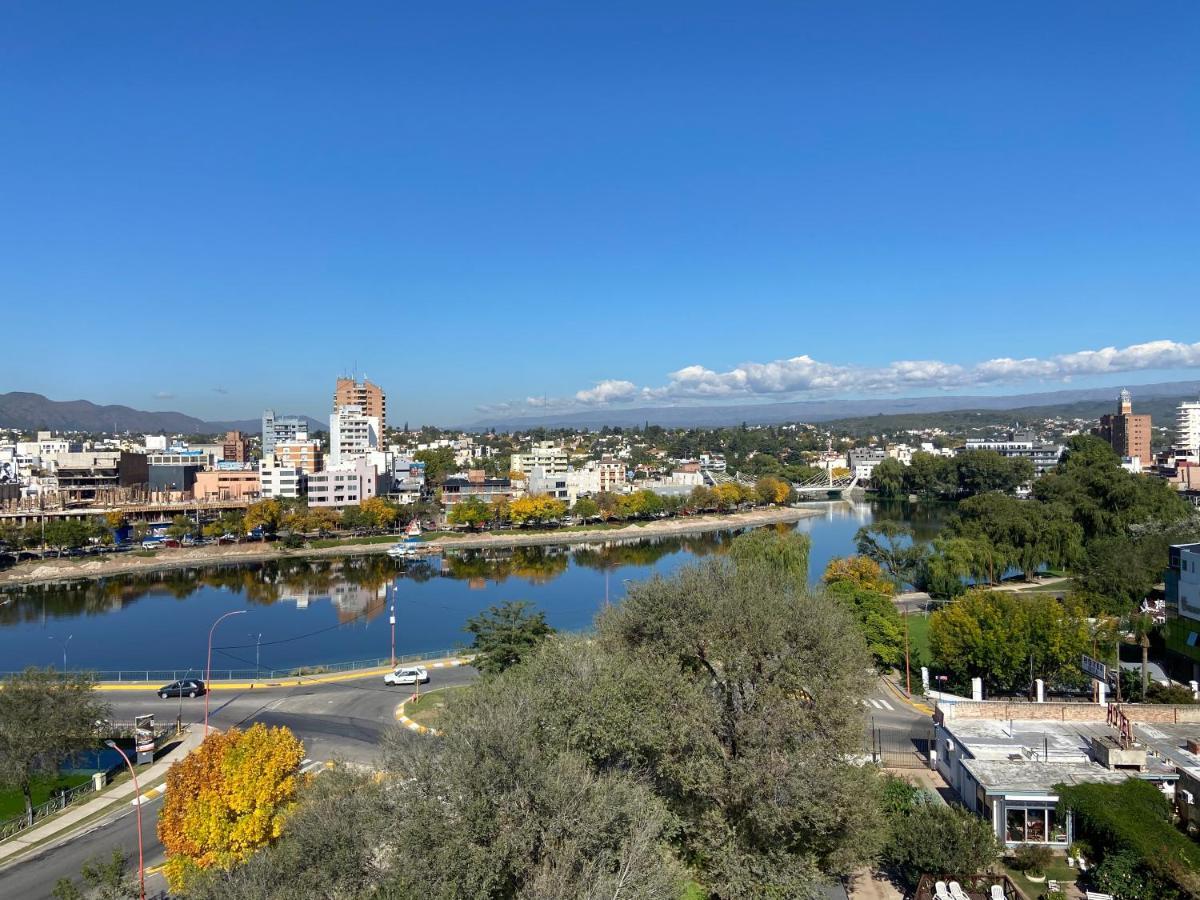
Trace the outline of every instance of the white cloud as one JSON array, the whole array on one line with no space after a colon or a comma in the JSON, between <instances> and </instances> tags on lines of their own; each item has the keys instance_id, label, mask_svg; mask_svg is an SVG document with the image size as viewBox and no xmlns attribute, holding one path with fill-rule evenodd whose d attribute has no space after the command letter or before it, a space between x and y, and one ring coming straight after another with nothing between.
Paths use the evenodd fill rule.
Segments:
<instances>
[{"instance_id":1,"label":"white cloud","mask_svg":"<svg viewBox=\"0 0 1200 900\"><path fill-rule=\"evenodd\" d=\"M1040 381L1070 381L1073 377L1114 374L1143 370L1200 368L1200 345L1161 340L1119 348L1111 347L1067 353L1044 358L996 358L967 366L935 360L899 360L880 367L847 366L821 362L805 354L764 363L747 362L721 373L700 365L690 365L667 374L665 385L641 387L625 379L605 379L566 398L527 398L523 404L501 404L506 409L520 407L544 410L644 402L672 403L711 399L785 398L795 396L832 396L840 394L888 394L911 390L940 390L985 387Z\"/></svg>"},{"instance_id":2,"label":"white cloud","mask_svg":"<svg viewBox=\"0 0 1200 900\"><path fill-rule=\"evenodd\" d=\"M156 399L173 399L177 396L172 392L163 390L164 391L159 391L154 395Z\"/></svg>"}]
</instances>

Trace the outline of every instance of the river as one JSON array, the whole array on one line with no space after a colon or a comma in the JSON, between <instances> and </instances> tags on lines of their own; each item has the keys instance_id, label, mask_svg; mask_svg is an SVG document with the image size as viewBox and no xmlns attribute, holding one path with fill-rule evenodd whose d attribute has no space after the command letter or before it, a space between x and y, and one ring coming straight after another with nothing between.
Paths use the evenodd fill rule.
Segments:
<instances>
[{"instance_id":1,"label":"river","mask_svg":"<svg viewBox=\"0 0 1200 900\"><path fill-rule=\"evenodd\" d=\"M586 630L605 600L616 601L625 593L625 583L671 572L702 557L725 552L734 534L717 533L612 545L518 548L505 551L463 551L418 562L400 563L382 555L313 560L298 559L185 569L14 589L0 593L0 671L51 665L73 669L88 668L107 674L118 670L203 671L209 625L224 612L245 611L222 622L214 642L213 671L280 672L295 667L388 657L390 650L389 606L395 603L397 655L449 650L465 645L464 621L484 608L508 600L530 600L558 630ZM830 558L852 554L854 531L879 517L909 521L919 539L932 538L946 515L945 507L838 502L810 505L821 513L793 526L811 537L810 578L817 580Z\"/></svg>"}]
</instances>

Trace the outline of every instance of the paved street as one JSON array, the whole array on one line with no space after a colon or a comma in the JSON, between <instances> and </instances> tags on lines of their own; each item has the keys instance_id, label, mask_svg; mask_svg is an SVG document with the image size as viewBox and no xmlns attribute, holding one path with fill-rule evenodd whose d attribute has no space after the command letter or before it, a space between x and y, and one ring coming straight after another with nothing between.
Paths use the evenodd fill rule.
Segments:
<instances>
[{"instance_id":1,"label":"paved street","mask_svg":"<svg viewBox=\"0 0 1200 900\"><path fill-rule=\"evenodd\" d=\"M380 735L394 723L394 708L412 693L409 687L386 687L379 676L300 688L280 688L238 692L215 691L210 697L210 724L220 729L262 722L270 726L286 725L304 742L306 756L314 770L331 759L370 766L377 760ZM86 834L47 848L0 872L0 897L47 900L60 877L77 877L83 863L92 856L107 856L117 846L136 854L137 843L135 811L132 805L93 825ZM160 700L152 689L144 692L110 692L105 695L117 721L131 721L135 715L153 712L161 725L173 722L180 709L179 699ZM156 832L157 815L162 802L160 797L142 804L146 867L159 866L165 859ZM431 670L430 688L466 684L478 676L474 669L465 667ZM200 698L182 700L183 722L203 724L204 700ZM148 895L166 888L161 874L147 878ZM404 730L401 737L417 746L425 738Z\"/></svg>"}]
</instances>

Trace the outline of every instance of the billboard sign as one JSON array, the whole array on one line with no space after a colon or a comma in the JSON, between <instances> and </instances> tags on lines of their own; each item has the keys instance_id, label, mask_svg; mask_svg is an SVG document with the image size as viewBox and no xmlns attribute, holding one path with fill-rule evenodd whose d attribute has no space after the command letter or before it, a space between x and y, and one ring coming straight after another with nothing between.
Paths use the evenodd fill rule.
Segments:
<instances>
[{"instance_id":1,"label":"billboard sign","mask_svg":"<svg viewBox=\"0 0 1200 900\"><path fill-rule=\"evenodd\" d=\"M153 761L153 755L156 745L154 733L154 714L135 716L134 726L135 738L135 748L138 755L138 763L141 764Z\"/></svg>"},{"instance_id":2,"label":"billboard sign","mask_svg":"<svg viewBox=\"0 0 1200 900\"><path fill-rule=\"evenodd\" d=\"M1108 676L1108 667L1103 663L1083 653L1081 660L1081 667L1084 673L1097 680L1107 682Z\"/></svg>"}]
</instances>

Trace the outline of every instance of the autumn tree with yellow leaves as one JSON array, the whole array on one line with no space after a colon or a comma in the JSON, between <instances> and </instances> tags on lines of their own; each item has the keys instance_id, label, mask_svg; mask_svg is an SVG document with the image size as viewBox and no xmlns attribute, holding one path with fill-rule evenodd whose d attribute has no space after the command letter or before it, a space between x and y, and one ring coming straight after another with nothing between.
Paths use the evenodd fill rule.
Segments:
<instances>
[{"instance_id":1,"label":"autumn tree with yellow leaves","mask_svg":"<svg viewBox=\"0 0 1200 900\"><path fill-rule=\"evenodd\" d=\"M259 723L244 731L234 728L222 734L211 734L198 749L172 767L168 772L166 797L158 820L158 833L168 856L164 871L172 890L184 890L190 879L201 870L216 868L228 869L249 859L255 852L276 840L281 834L284 817L296 797L304 745L286 727L269 728Z\"/></svg>"},{"instance_id":2,"label":"autumn tree with yellow leaves","mask_svg":"<svg viewBox=\"0 0 1200 900\"><path fill-rule=\"evenodd\" d=\"M508 505L508 516L515 525L522 525L527 523L540 524L560 519L566 514L566 504L546 494L532 494L514 499Z\"/></svg>"}]
</instances>

